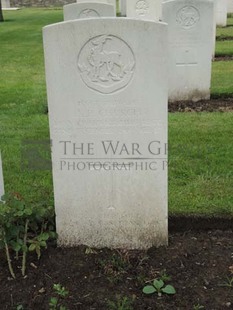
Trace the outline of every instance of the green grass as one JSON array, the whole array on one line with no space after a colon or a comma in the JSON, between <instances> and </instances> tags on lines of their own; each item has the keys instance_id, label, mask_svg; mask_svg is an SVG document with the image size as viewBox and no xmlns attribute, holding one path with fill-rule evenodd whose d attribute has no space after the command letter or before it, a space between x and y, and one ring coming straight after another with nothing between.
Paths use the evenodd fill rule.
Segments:
<instances>
[{"instance_id":1,"label":"green grass","mask_svg":"<svg viewBox=\"0 0 233 310\"><path fill-rule=\"evenodd\" d=\"M182 114L177 113L169 115L169 156L170 160L169 173L169 200L170 212L174 213L197 214L233 214L233 193L232 189L233 183L233 158L232 160L233 148L232 140L233 132L233 113L200 113Z\"/></svg>"},{"instance_id":2,"label":"green grass","mask_svg":"<svg viewBox=\"0 0 233 310\"><path fill-rule=\"evenodd\" d=\"M218 56L225 56L225 55L229 56L233 56L233 40L227 40L225 41L216 41L215 55Z\"/></svg>"},{"instance_id":3,"label":"green grass","mask_svg":"<svg viewBox=\"0 0 233 310\"><path fill-rule=\"evenodd\" d=\"M212 76L211 91L211 95L214 97L218 97L218 96L222 97L226 97L233 96L233 61L214 61L212 65Z\"/></svg>"},{"instance_id":4,"label":"green grass","mask_svg":"<svg viewBox=\"0 0 233 310\"><path fill-rule=\"evenodd\" d=\"M0 148L2 152L6 192L20 192L28 200L37 202L43 200L49 204L53 204L52 180L51 171L26 171L21 168L21 161L22 141L29 139L40 140L49 138L48 119L46 112L46 94L41 29L44 25L62 21L62 10L42 9L25 9L15 12L3 12L6 22L0 24L0 64L1 68L0 83ZM233 152L232 143L233 129L232 131L233 113L214 113L188 114L176 113L169 115L169 145L170 149L169 190L169 200L170 212L174 213L218 214L233 214L232 206L233 202L232 190L233 186L232 169L232 156ZM233 62L215 62L213 66L212 83L212 94L226 95L233 94L232 76Z\"/></svg>"},{"instance_id":5,"label":"green grass","mask_svg":"<svg viewBox=\"0 0 233 310\"><path fill-rule=\"evenodd\" d=\"M227 23L227 27L217 27L216 34L216 40L217 38L215 54L217 56L225 56L225 55L229 56L233 55L233 15L229 13Z\"/></svg>"},{"instance_id":6,"label":"green grass","mask_svg":"<svg viewBox=\"0 0 233 310\"><path fill-rule=\"evenodd\" d=\"M5 186L7 192L18 191L28 200L33 201L47 200L49 204L52 203L52 184L51 171L25 171L21 169L21 145L23 140L32 139L44 139L49 137L48 123L48 119L45 113L46 107L46 95L42 43L42 26L57 22L62 20L62 10L24 9L16 12L4 12L5 22L0 24L0 33L1 41L0 50L1 54L0 61L1 70L0 81L0 148L2 152L4 171Z\"/></svg>"},{"instance_id":7,"label":"green grass","mask_svg":"<svg viewBox=\"0 0 233 310\"><path fill-rule=\"evenodd\" d=\"M228 37L233 37L233 26L230 26L226 27L217 27L216 34L217 39L219 39L221 37L227 38Z\"/></svg>"}]
</instances>

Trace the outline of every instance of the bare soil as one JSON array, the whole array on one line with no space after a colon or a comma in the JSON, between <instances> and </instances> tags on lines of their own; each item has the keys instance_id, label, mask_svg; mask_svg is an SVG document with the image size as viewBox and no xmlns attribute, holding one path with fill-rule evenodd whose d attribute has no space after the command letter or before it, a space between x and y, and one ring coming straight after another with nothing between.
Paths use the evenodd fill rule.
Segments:
<instances>
[{"instance_id":1,"label":"bare soil","mask_svg":"<svg viewBox=\"0 0 233 310\"><path fill-rule=\"evenodd\" d=\"M220 99L202 100L197 102L187 101L181 101L170 103L169 104L168 108L169 112L232 112L233 110L233 98L227 98L225 99Z\"/></svg>"},{"instance_id":2,"label":"bare soil","mask_svg":"<svg viewBox=\"0 0 233 310\"><path fill-rule=\"evenodd\" d=\"M69 295L61 301L68 309L87 310L98 310L117 309L122 310L165 309L170 310L183 309L192 310L198 305L210 310L216 310L233 309L233 287L223 286L226 281L233 278L233 233L231 220L231 226L223 226L230 229L226 231L215 230L203 232L199 231L177 232L170 233L169 247L152 248L147 251L125 251L105 249L99 250L92 250L84 246L67 249L58 248L54 245L50 245L39 261L34 256L30 256L28 263L27 276L23 279L18 268L16 281L10 278L5 258L1 254L0 275L0 309L17 309L17 306L22 305L20 309L41 310L49 309L49 300L54 295L53 284L59 283L69 290ZM160 298L156 294L147 296L142 293L142 289L146 282L161 276L164 272L172 278L166 282L175 286L177 293L173 295L164 295ZM109 306L109 300L116 303L117 297L122 300L127 297L127 305L121 308ZM128 306L130 300L132 307Z\"/></svg>"}]
</instances>

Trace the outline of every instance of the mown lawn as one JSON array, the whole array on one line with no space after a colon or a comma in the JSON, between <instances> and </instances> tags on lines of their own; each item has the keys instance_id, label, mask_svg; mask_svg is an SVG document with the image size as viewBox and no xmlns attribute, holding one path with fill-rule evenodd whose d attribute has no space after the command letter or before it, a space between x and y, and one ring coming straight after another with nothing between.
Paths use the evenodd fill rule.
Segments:
<instances>
[{"instance_id":1,"label":"mown lawn","mask_svg":"<svg viewBox=\"0 0 233 310\"><path fill-rule=\"evenodd\" d=\"M49 139L48 120L46 109L47 104L45 82L41 28L45 25L62 21L62 9L24 9L14 12L4 12L5 22L0 24L0 63L1 67L0 84L0 148L2 152L6 192L19 192L29 201L44 201L48 204L53 204L53 198L51 170L43 171L29 171L24 169L21 164L24 157L22 150L23 141L30 139L35 141ZM202 214L233 214L233 172L233 146L232 142L233 130L233 113L175 113L169 115L169 144L170 152L169 159L170 163L169 176L169 205L171 213ZM212 84L211 94L233 96L233 62L221 62L213 63ZM229 23L233 23L230 18Z\"/></svg>"}]
</instances>

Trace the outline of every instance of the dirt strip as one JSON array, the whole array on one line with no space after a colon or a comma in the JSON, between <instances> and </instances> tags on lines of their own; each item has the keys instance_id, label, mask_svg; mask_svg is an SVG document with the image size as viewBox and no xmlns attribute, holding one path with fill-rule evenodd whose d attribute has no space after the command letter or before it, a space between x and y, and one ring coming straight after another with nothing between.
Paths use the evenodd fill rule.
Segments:
<instances>
[{"instance_id":1,"label":"dirt strip","mask_svg":"<svg viewBox=\"0 0 233 310\"><path fill-rule=\"evenodd\" d=\"M229 98L227 99L220 99L202 100L197 102L187 101L182 101L169 103L168 107L168 111L171 112L232 112L233 110L233 98Z\"/></svg>"}]
</instances>

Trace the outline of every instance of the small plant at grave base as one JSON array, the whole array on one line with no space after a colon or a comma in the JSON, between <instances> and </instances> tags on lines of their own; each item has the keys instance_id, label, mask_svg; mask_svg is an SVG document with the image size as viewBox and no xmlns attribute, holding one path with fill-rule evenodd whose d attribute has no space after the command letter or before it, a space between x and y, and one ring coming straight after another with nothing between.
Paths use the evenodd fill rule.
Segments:
<instances>
[{"instance_id":1,"label":"small plant at grave base","mask_svg":"<svg viewBox=\"0 0 233 310\"><path fill-rule=\"evenodd\" d=\"M171 281L171 276L166 273L166 269L165 269L161 271L160 274L160 280L165 281L163 282Z\"/></svg>"},{"instance_id":2,"label":"small plant at grave base","mask_svg":"<svg viewBox=\"0 0 233 310\"><path fill-rule=\"evenodd\" d=\"M193 310L203 310L204 308L204 306L198 304L193 306Z\"/></svg>"},{"instance_id":3,"label":"small plant at grave base","mask_svg":"<svg viewBox=\"0 0 233 310\"><path fill-rule=\"evenodd\" d=\"M155 279L151 285L148 285L144 286L143 291L143 293L149 295L149 294L153 294L157 292L157 293L159 297L163 294L173 295L177 293L176 292L175 288L171 285L165 285L164 281L160 279Z\"/></svg>"},{"instance_id":4,"label":"small plant at grave base","mask_svg":"<svg viewBox=\"0 0 233 310\"><path fill-rule=\"evenodd\" d=\"M128 256L128 253L121 253L119 250L118 253L113 253L113 254L110 259L108 259L100 260L100 264L101 268L103 268L105 274L107 275L108 279L111 283L115 283L122 280L123 273L124 274L125 274L127 269L129 268L130 264Z\"/></svg>"},{"instance_id":5,"label":"small plant at grave base","mask_svg":"<svg viewBox=\"0 0 233 310\"><path fill-rule=\"evenodd\" d=\"M15 256L16 260L19 260L19 254L22 254L21 271L22 275L25 276L26 270L26 264L28 252L35 251L39 259L41 254L41 249L47 247L47 242L49 238L55 238L56 234L52 231L54 228L53 221L54 215L54 211L52 207L46 207L42 204L32 205L34 204L27 204L21 196L16 193L12 195L5 195L0 202L0 250L5 248L5 252L9 270L12 277L16 278L12 263L12 252L15 252Z\"/></svg>"},{"instance_id":6,"label":"small plant at grave base","mask_svg":"<svg viewBox=\"0 0 233 310\"><path fill-rule=\"evenodd\" d=\"M233 288L233 276L232 278L228 277L225 278L228 280L219 285L220 286L224 287Z\"/></svg>"},{"instance_id":7,"label":"small plant at grave base","mask_svg":"<svg viewBox=\"0 0 233 310\"><path fill-rule=\"evenodd\" d=\"M123 297L122 297L118 295L116 301L108 301L108 310L133 310L133 304L135 297L134 295L133 298Z\"/></svg>"},{"instance_id":8,"label":"small plant at grave base","mask_svg":"<svg viewBox=\"0 0 233 310\"><path fill-rule=\"evenodd\" d=\"M61 284L54 284L53 287L54 291L57 296L55 297L51 297L49 304L49 310L69 310L64 306L62 304L62 299L66 298L68 296L69 292L69 291L64 288L66 287L62 287Z\"/></svg>"}]
</instances>

